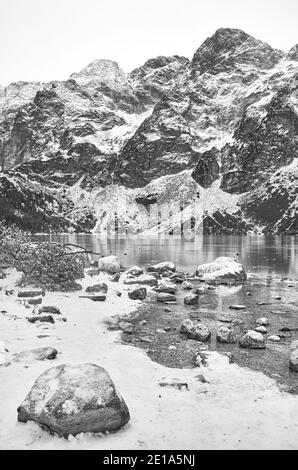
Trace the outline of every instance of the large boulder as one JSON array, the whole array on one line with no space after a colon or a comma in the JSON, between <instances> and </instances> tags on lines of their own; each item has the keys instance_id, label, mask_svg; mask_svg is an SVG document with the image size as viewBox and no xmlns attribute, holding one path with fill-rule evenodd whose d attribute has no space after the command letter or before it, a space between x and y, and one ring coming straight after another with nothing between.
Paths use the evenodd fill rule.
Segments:
<instances>
[{"instance_id":1,"label":"large boulder","mask_svg":"<svg viewBox=\"0 0 298 470\"><path fill-rule=\"evenodd\" d=\"M22 422L33 421L49 430L65 437L85 432L92 432L96 433L116 430L127 423L130 418L129 411L125 402L116 389L114 384L106 370L94 364L86 364L72 365L64 364L47 370L38 377L29 393L17 410L18 414L18 421Z\"/></svg>"},{"instance_id":2,"label":"large boulder","mask_svg":"<svg viewBox=\"0 0 298 470\"><path fill-rule=\"evenodd\" d=\"M49 347L40 347L42 348L37 348L25 351L20 352L22 353L17 354L15 358L13 359L17 362L22 362L38 360L50 360L56 358L58 352L55 348Z\"/></svg>"},{"instance_id":3,"label":"large boulder","mask_svg":"<svg viewBox=\"0 0 298 470\"><path fill-rule=\"evenodd\" d=\"M133 289L129 292L128 293L128 297L133 300L143 300L146 298L147 292L146 288L144 287L139 287L134 289Z\"/></svg>"},{"instance_id":4,"label":"large boulder","mask_svg":"<svg viewBox=\"0 0 298 470\"><path fill-rule=\"evenodd\" d=\"M196 271L196 275L206 281L211 280L215 280L219 282L223 281L232 282L242 282L246 280L247 276L245 271L243 265L233 258L229 257L219 257L212 262L200 265L198 267Z\"/></svg>"},{"instance_id":5,"label":"large boulder","mask_svg":"<svg viewBox=\"0 0 298 470\"><path fill-rule=\"evenodd\" d=\"M160 273L160 274L164 272L169 271L175 272L176 271L176 267L174 263L170 262L162 262L149 267L148 268L148 272L150 272L154 271Z\"/></svg>"},{"instance_id":6,"label":"large boulder","mask_svg":"<svg viewBox=\"0 0 298 470\"><path fill-rule=\"evenodd\" d=\"M227 327L221 326L217 332L216 337L217 341L221 343L226 343L230 344L238 342L237 341L234 330Z\"/></svg>"},{"instance_id":7,"label":"large boulder","mask_svg":"<svg viewBox=\"0 0 298 470\"><path fill-rule=\"evenodd\" d=\"M155 276L143 274L145 275L141 275L135 278L127 278L123 281L125 285L126 284L131 285L136 284L152 286L156 286L159 284L158 283L157 279L154 277Z\"/></svg>"},{"instance_id":8,"label":"large boulder","mask_svg":"<svg viewBox=\"0 0 298 470\"><path fill-rule=\"evenodd\" d=\"M104 257L99 259L98 262L98 267L99 271L103 271L112 274L119 273L123 269L123 265L121 261L116 256L112 255L110 256Z\"/></svg>"},{"instance_id":9,"label":"large boulder","mask_svg":"<svg viewBox=\"0 0 298 470\"><path fill-rule=\"evenodd\" d=\"M243 348L260 349L264 349L265 347L265 343L263 335L261 333L251 330L249 330L241 339L239 343L239 345Z\"/></svg>"},{"instance_id":10,"label":"large boulder","mask_svg":"<svg viewBox=\"0 0 298 470\"><path fill-rule=\"evenodd\" d=\"M206 325L202 324L196 324L186 332L188 338L190 339L194 339L198 341L204 342L210 339L211 335L211 333L209 329Z\"/></svg>"},{"instance_id":11,"label":"large boulder","mask_svg":"<svg viewBox=\"0 0 298 470\"><path fill-rule=\"evenodd\" d=\"M183 321L180 327L180 333L187 334L187 332L192 329L194 325L193 322L189 319L187 319Z\"/></svg>"}]
</instances>

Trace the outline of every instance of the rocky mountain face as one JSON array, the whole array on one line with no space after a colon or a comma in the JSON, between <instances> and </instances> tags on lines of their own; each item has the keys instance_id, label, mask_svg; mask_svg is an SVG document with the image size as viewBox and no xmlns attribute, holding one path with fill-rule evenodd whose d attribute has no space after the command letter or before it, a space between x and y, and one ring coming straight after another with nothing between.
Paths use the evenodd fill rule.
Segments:
<instances>
[{"instance_id":1,"label":"rocky mountain face","mask_svg":"<svg viewBox=\"0 0 298 470\"><path fill-rule=\"evenodd\" d=\"M220 29L200 46L190 62L186 57L177 56L152 58L129 74L124 73L114 61L98 59L65 81L44 84L19 82L0 89L0 164L4 171L0 175L1 216L10 221L16 219L21 226L27 212L33 217L39 207L46 220L33 229L58 229L70 227L75 230L94 230L102 233L110 229L138 233L166 233L202 231L208 233L245 233L252 231L271 233L297 233L298 151L298 46L294 46L287 54L277 50L239 30L226 28ZM34 212L28 204L31 198L34 203Z\"/></svg>"}]
</instances>

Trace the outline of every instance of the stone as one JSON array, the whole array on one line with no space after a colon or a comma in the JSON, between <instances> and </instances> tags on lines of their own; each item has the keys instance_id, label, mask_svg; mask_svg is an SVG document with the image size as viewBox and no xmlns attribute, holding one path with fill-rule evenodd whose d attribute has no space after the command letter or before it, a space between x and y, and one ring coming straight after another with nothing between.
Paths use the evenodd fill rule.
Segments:
<instances>
[{"instance_id":1,"label":"stone","mask_svg":"<svg viewBox=\"0 0 298 470\"><path fill-rule=\"evenodd\" d=\"M192 282L191 284L189 281L184 281L181 286L183 288L181 289L188 290L192 290L193 288Z\"/></svg>"},{"instance_id":2,"label":"stone","mask_svg":"<svg viewBox=\"0 0 298 470\"><path fill-rule=\"evenodd\" d=\"M261 333L251 330L249 330L241 339L239 343L240 347L244 348L259 349L264 349L265 347L265 343L263 335Z\"/></svg>"},{"instance_id":3,"label":"stone","mask_svg":"<svg viewBox=\"0 0 298 470\"><path fill-rule=\"evenodd\" d=\"M116 388L111 378L105 369L94 364L80 364L76 365L64 364L48 369L38 377L24 401L17 409L19 422L33 421L43 427L64 437L81 433L100 433L114 431L126 424L130 418L128 407Z\"/></svg>"},{"instance_id":4,"label":"stone","mask_svg":"<svg viewBox=\"0 0 298 470\"><path fill-rule=\"evenodd\" d=\"M118 273L114 274L114 275L110 277L110 281L113 282L119 282L120 278L120 273Z\"/></svg>"},{"instance_id":5,"label":"stone","mask_svg":"<svg viewBox=\"0 0 298 470\"><path fill-rule=\"evenodd\" d=\"M277 335L272 335L268 337L267 340L267 341L272 342L280 342L281 340L281 338Z\"/></svg>"},{"instance_id":6,"label":"stone","mask_svg":"<svg viewBox=\"0 0 298 470\"><path fill-rule=\"evenodd\" d=\"M135 276L139 276L143 274L144 274L144 270L141 268L137 266L134 266L130 268L126 271L127 276L128 275Z\"/></svg>"},{"instance_id":7,"label":"stone","mask_svg":"<svg viewBox=\"0 0 298 470\"><path fill-rule=\"evenodd\" d=\"M222 316L217 318L219 319L218 320L219 322L230 323L234 320L233 319L232 317Z\"/></svg>"},{"instance_id":8,"label":"stone","mask_svg":"<svg viewBox=\"0 0 298 470\"><path fill-rule=\"evenodd\" d=\"M98 276L100 271L98 268L92 267L93 268L89 268L85 270L85 274L90 276L91 277Z\"/></svg>"},{"instance_id":9,"label":"stone","mask_svg":"<svg viewBox=\"0 0 298 470\"><path fill-rule=\"evenodd\" d=\"M119 328L124 332L128 334L132 334L134 329L132 323L123 321L121 322L119 322Z\"/></svg>"},{"instance_id":10,"label":"stone","mask_svg":"<svg viewBox=\"0 0 298 470\"><path fill-rule=\"evenodd\" d=\"M216 336L217 341L221 343L225 343L232 344L237 342L237 341L234 330L223 326L218 329Z\"/></svg>"},{"instance_id":11,"label":"stone","mask_svg":"<svg viewBox=\"0 0 298 470\"><path fill-rule=\"evenodd\" d=\"M25 289L23 289L18 292L18 297L21 298L28 298L43 296L45 295L45 291L43 289L31 290Z\"/></svg>"},{"instance_id":12,"label":"stone","mask_svg":"<svg viewBox=\"0 0 298 470\"><path fill-rule=\"evenodd\" d=\"M193 322L189 319L187 319L183 321L180 327L180 333L186 333L194 326Z\"/></svg>"},{"instance_id":13,"label":"stone","mask_svg":"<svg viewBox=\"0 0 298 470\"><path fill-rule=\"evenodd\" d=\"M31 323L40 322L44 322L55 323L55 321L52 315L34 315L26 318Z\"/></svg>"},{"instance_id":14,"label":"stone","mask_svg":"<svg viewBox=\"0 0 298 470\"><path fill-rule=\"evenodd\" d=\"M260 333L265 334L267 333L267 330L265 326L258 326L260 327L256 327L255 330L256 331Z\"/></svg>"},{"instance_id":15,"label":"stone","mask_svg":"<svg viewBox=\"0 0 298 470\"><path fill-rule=\"evenodd\" d=\"M154 271L160 273L167 272L169 271L174 272L176 271L176 267L174 263L170 262L162 262L149 267L147 268L148 272Z\"/></svg>"},{"instance_id":16,"label":"stone","mask_svg":"<svg viewBox=\"0 0 298 470\"><path fill-rule=\"evenodd\" d=\"M83 295L82 297L82 295L78 297L83 298L89 299L96 302L99 301L105 301L106 299L106 295Z\"/></svg>"},{"instance_id":17,"label":"stone","mask_svg":"<svg viewBox=\"0 0 298 470\"><path fill-rule=\"evenodd\" d=\"M38 360L51 360L57 357L58 352L55 348L47 347L43 347L41 348L37 348L26 351L23 351L15 356L14 361L18 362L22 362Z\"/></svg>"},{"instance_id":18,"label":"stone","mask_svg":"<svg viewBox=\"0 0 298 470\"><path fill-rule=\"evenodd\" d=\"M231 305L230 304L229 309L236 310L244 310L248 308L244 305L240 305L236 304L235 305Z\"/></svg>"},{"instance_id":19,"label":"stone","mask_svg":"<svg viewBox=\"0 0 298 470\"><path fill-rule=\"evenodd\" d=\"M233 258L229 257L219 257L212 262L203 264L198 266L195 275L206 280L214 279L218 281L222 281L223 280L231 282L242 282L246 280L247 276L245 271L243 265Z\"/></svg>"},{"instance_id":20,"label":"stone","mask_svg":"<svg viewBox=\"0 0 298 470\"><path fill-rule=\"evenodd\" d=\"M60 315L61 313L60 309L58 307L51 305L44 305L39 307L38 306L35 310L34 308L34 314L35 314L39 315L43 313L47 313L51 314Z\"/></svg>"},{"instance_id":21,"label":"stone","mask_svg":"<svg viewBox=\"0 0 298 470\"><path fill-rule=\"evenodd\" d=\"M201 295L205 293L206 291L207 290L203 287L198 287L194 290L194 294Z\"/></svg>"},{"instance_id":22,"label":"stone","mask_svg":"<svg viewBox=\"0 0 298 470\"><path fill-rule=\"evenodd\" d=\"M173 294L173 295L175 294L177 289L175 285L167 284L160 284L158 287L154 288L155 292L164 293Z\"/></svg>"},{"instance_id":23,"label":"stone","mask_svg":"<svg viewBox=\"0 0 298 470\"><path fill-rule=\"evenodd\" d=\"M258 319L257 319L256 323L261 326L265 326L269 325L269 320L267 318L263 317Z\"/></svg>"},{"instance_id":24,"label":"stone","mask_svg":"<svg viewBox=\"0 0 298 470\"><path fill-rule=\"evenodd\" d=\"M103 271L111 274L120 273L121 269L123 269L123 265L120 261L117 256L116 256L110 255L112 256L108 256L101 258L99 258L98 263L98 267L99 271Z\"/></svg>"},{"instance_id":25,"label":"stone","mask_svg":"<svg viewBox=\"0 0 298 470\"><path fill-rule=\"evenodd\" d=\"M290 345L290 350L292 351L298 349L298 340L293 340Z\"/></svg>"},{"instance_id":26,"label":"stone","mask_svg":"<svg viewBox=\"0 0 298 470\"><path fill-rule=\"evenodd\" d=\"M198 295L194 294L190 294L184 297L184 304L189 305L196 305L198 302Z\"/></svg>"},{"instance_id":27,"label":"stone","mask_svg":"<svg viewBox=\"0 0 298 470\"><path fill-rule=\"evenodd\" d=\"M208 355L205 353L201 351L195 355L194 359L194 363L196 367L207 367L208 363Z\"/></svg>"},{"instance_id":28,"label":"stone","mask_svg":"<svg viewBox=\"0 0 298 470\"><path fill-rule=\"evenodd\" d=\"M101 293L106 294L108 290L108 287L106 283L98 283L100 284L95 284L87 287L85 290L88 293Z\"/></svg>"},{"instance_id":29,"label":"stone","mask_svg":"<svg viewBox=\"0 0 298 470\"><path fill-rule=\"evenodd\" d=\"M146 298L147 292L146 288L144 287L140 287L134 289L129 292L128 293L129 298L133 300L143 300Z\"/></svg>"},{"instance_id":30,"label":"stone","mask_svg":"<svg viewBox=\"0 0 298 470\"><path fill-rule=\"evenodd\" d=\"M189 388L187 382L180 381L180 380L175 378L171 379L166 379L164 378L162 382L159 382L159 386L162 387L172 387L181 390L184 388L187 390L189 390Z\"/></svg>"},{"instance_id":31,"label":"stone","mask_svg":"<svg viewBox=\"0 0 298 470\"><path fill-rule=\"evenodd\" d=\"M180 272L178 272L176 273L171 275L169 278L170 281L180 284L184 282L185 280L185 274Z\"/></svg>"},{"instance_id":32,"label":"stone","mask_svg":"<svg viewBox=\"0 0 298 470\"><path fill-rule=\"evenodd\" d=\"M40 297L35 297L33 298L28 298L26 301L27 304L32 305L38 305L42 303L42 298Z\"/></svg>"},{"instance_id":33,"label":"stone","mask_svg":"<svg viewBox=\"0 0 298 470\"><path fill-rule=\"evenodd\" d=\"M211 335L211 333L209 329L206 325L200 324L196 324L198 325L195 325L187 331L187 337L190 339L194 339L198 341L204 342L210 339Z\"/></svg>"},{"instance_id":34,"label":"stone","mask_svg":"<svg viewBox=\"0 0 298 470\"><path fill-rule=\"evenodd\" d=\"M142 285L155 286L159 285L157 280L154 276L145 274L143 275L141 275L136 278L126 278L123 282L128 285L138 284Z\"/></svg>"},{"instance_id":35,"label":"stone","mask_svg":"<svg viewBox=\"0 0 298 470\"><path fill-rule=\"evenodd\" d=\"M157 297L157 301L160 302L175 302L176 300L176 299L175 295L171 294L169 294L162 292L163 293L158 293Z\"/></svg>"},{"instance_id":36,"label":"stone","mask_svg":"<svg viewBox=\"0 0 298 470\"><path fill-rule=\"evenodd\" d=\"M294 372L298 372L298 349L294 349L296 350L293 350L290 356L290 361L289 366L290 370Z\"/></svg>"}]
</instances>

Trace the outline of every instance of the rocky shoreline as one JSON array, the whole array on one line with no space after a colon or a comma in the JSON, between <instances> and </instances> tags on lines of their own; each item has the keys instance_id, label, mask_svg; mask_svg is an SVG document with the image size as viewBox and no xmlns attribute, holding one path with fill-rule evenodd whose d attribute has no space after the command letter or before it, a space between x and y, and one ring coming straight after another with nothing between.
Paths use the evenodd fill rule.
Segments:
<instances>
[{"instance_id":1,"label":"rocky shoreline","mask_svg":"<svg viewBox=\"0 0 298 470\"><path fill-rule=\"evenodd\" d=\"M295 339L295 329L281 332L269 316L269 325L263 326L267 305L257 305L258 288L256 279L232 279L230 271L225 279L211 279L208 273L205 279L196 275L177 272L172 262L145 269L136 266L125 271L123 265L114 257L100 258L100 263L85 271L85 277L80 282L82 289L75 292L49 292L34 288L17 288L18 274L13 273L1 279L0 294L2 307L0 317L1 331L0 372L4 384L0 391L0 401L6 405L1 417L0 446L4 448L119 448L181 448L181 431L185 435L184 448L208 448L216 446L227 448L245 448L275 445L263 435L269 424L279 438L279 447L295 448L294 429L296 423L297 397L288 394L292 385L274 376L272 364L267 372L262 360L269 361L283 349L287 357L287 372L297 381L298 373L289 370L290 345ZM130 415L130 422L126 411L118 423L119 431L103 432L77 411L65 428L58 423L54 428L52 418L39 418L41 404L36 399L35 389L45 391L44 384L51 383L54 371L59 379L46 395L75 372L77 377L86 374L94 377L95 396L105 397L98 390L97 374L101 376L103 368L112 379L104 375L104 381L113 380L124 399ZM254 329L267 327L268 333L254 332L265 339L266 349L242 349L227 332L231 326L237 339L243 340L246 330L251 328L248 317L254 322ZM295 305L291 296L298 280L280 280L283 291L281 298L287 293L288 308ZM235 399L249 426L240 428L237 437L227 429L239 419ZM67 416L73 416L81 402L71 400L63 409ZM232 301L233 295L241 288L247 300L246 305ZM214 423L214 410L224 410L225 417L219 426ZM80 380L76 389L85 403L84 381ZM199 435L196 415L205 422L203 436ZM267 338L277 332L281 335L278 343L272 342ZM256 319L251 307L254 302L259 315ZM274 380L250 369L262 370ZM181 393L187 393L187 401L181 402ZM289 437L288 430L293 428L293 443ZM218 315L218 300L221 299L221 315ZM265 426L259 426L259 413ZM258 356L257 366L250 361ZM88 364L94 364L98 369L89 368ZM254 443L257 435L260 439L259 444ZM240 368L235 362L250 368ZM32 399L36 412L32 414ZM282 386L276 387L276 379Z\"/></svg>"}]
</instances>

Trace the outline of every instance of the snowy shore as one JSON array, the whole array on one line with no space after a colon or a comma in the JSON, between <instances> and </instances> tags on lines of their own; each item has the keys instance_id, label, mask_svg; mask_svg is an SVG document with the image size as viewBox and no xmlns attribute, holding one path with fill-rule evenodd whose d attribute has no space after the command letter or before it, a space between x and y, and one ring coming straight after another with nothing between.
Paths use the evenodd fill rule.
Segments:
<instances>
[{"instance_id":1,"label":"snowy shore","mask_svg":"<svg viewBox=\"0 0 298 470\"><path fill-rule=\"evenodd\" d=\"M209 363L206 368L182 369L167 368L151 361L144 351L121 343L119 331L108 331L105 322L113 316L131 314L141 302L130 300L127 295L128 286L118 283L109 282L107 274L96 276L96 282L106 282L109 287L106 302L93 302L88 299L79 298L80 291L73 293L46 293L44 303L58 306L68 321L56 320L55 324L43 323L30 324L26 319L30 311L17 301L17 288L12 296L6 296L4 290L0 290L0 339L9 352L1 355L1 362L11 363L0 367L0 449L6 449L260 449L297 449L298 431L298 397L280 391L273 380L260 373L229 363L227 357L214 352L209 352ZM51 435L33 423L18 423L16 410L30 389L36 378L46 369L64 363L93 363L102 366L108 371L129 407L131 418L128 424L117 432L107 435L93 435L83 434L67 439ZM38 347L55 347L59 353L56 359L30 362L14 362L12 354ZM169 387L160 387L159 382L174 378L188 384L189 390ZM83 288L95 283L95 279L88 276L82 281ZM203 384L197 377L202 373L207 382ZM0 286L4 286L10 281L3 279ZM123 291L122 297L118 297L115 291Z\"/></svg>"}]
</instances>

